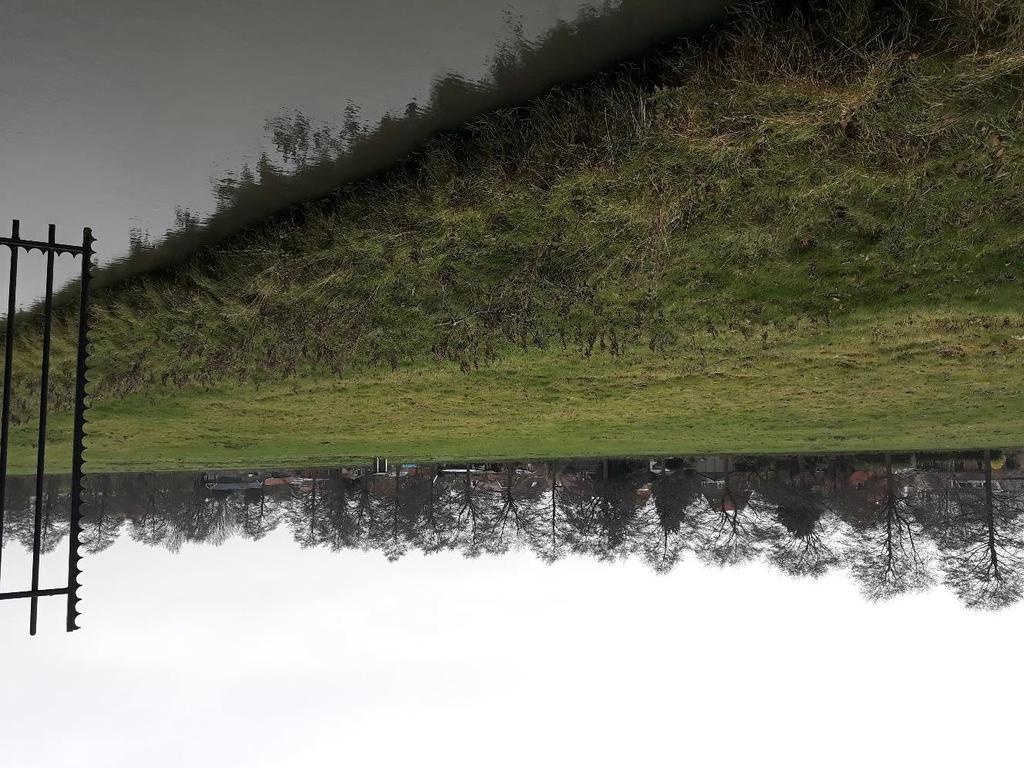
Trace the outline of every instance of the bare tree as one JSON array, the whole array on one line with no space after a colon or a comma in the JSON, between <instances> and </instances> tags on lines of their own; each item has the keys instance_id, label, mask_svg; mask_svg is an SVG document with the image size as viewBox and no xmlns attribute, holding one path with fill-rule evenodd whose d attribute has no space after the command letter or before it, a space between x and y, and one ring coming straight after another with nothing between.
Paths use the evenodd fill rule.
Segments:
<instances>
[{"instance_id":1,"label":"bare tree","mask_svg":"<svg viewBox=\"0 0 1024 768\"><path fill-rule=\"evenodd\" d=\"M702 493L705 501L698 528L697 554L705 561L717 565L732 565L751 560L759 555L763 534L763 526L759 522L760 510L749 505L751 491L744 478L727 469L723 477L706 477L702 482ZM726 456L727 468L733 462Z\"/></svg>"},{"instance_id":2,"label":"bare tree","mask_svg":"<svg viewBox=\"0 0 1024 768\"><path fill-rule=\"evenodd\" d=\"M945 541L944 567L946 584L971 608L999 609L1020 600L1022 595L1021 569L1024 564L1024 501L1019 494L997 486L993 481L992 459L990 451L985 451L983 463L984 478L982 487L963 486L956 481L950 481L956 502Z\"/></svg>"},{"instance_id":3,"label":"bare tree","mask_svg":"<svg viewBox=\"0 0 1024 768\"><path fill-rule=\"evenodd\" d=\"M922 526L919 509L913 503L902 480L894 471L891 456L886 453L883 476L871 478L862 497L864 505L851 516L855 546L852 556L852 570L869 599L885 599L902 593L924 589L933 583L930 565L922 546Z\"/></svg>"},{"instance_id":4,"label":"bare tree","mask_svg":"<svg viewBox=\"0 0 1024 768\"><path fill-rule=\"evenodd\" d=\"M826 500L816 486L815 476L805 457L799 456L768 474L758 486L760 501L759 506L765 513L764 518L770 522L762 532L770 561L787 574L803 576L820 576L839 563L838 553L832 542L834 526L828 524Z\"/></svg>"},{"instance_id":5,"label":"bare tree","mask_svg":"<svg viewBox=\"0 0 1024 768\"><path fill-rule=\"evenodd\" d=\"M644 558L657 572L663 573L669 571L679 562L687 548L693 546L698 514L700 509L700 478L690 469L670 473L665 471L655 476L651 483L651 493L656 524L653 538L645 549Z\"/></svg>"}]
</instances>

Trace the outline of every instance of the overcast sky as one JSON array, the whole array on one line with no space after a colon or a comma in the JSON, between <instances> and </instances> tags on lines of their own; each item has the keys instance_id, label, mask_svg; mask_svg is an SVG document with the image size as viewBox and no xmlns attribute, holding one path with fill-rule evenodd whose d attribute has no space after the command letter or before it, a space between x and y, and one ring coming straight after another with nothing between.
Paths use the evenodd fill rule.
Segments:
<instances>
[{"instance_id":1,"label":"overcast sky","mask_svg":"<svg viewBox=\"0 0 1024 768\"><path fill-rule=\"evenodd\" d=\"M819 766L1004 764L1016 751L1024 663L1013 642L1024 628L1022 604L995 614L970 612L942 588L880 604L866 603L853 582L839 573L817 580L792 580L759 564L718 570L689 561L661 576L639 562L604 563L575 556L548 566L526 553L468 560L455 553L409 556L390 564L378 553L301 550L282 527L259 543L235 538L222 546L186 545L178 555L121 538L111 549L85 560L83 630L64 634L61 599L48 600L37 638L28 638L26 604L0 607L0 650L7 661L0 700L4 764L21 768L65 766L207 766L582 765L670 764ZM4 576L27 573L29 559L20 547L5 553ZM44 583L59 581L64 557L56 556Z\"/></svg>"}]
</instances>

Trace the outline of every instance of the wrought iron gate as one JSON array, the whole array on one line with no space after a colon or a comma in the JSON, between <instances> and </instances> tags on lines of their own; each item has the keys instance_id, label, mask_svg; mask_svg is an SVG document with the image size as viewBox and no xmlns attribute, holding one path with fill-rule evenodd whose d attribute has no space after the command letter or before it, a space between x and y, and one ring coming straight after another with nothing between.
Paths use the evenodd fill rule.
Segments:
<instances>
[{"instance_id":1,"label":"wrought iron gate","mask_svg":"<svg viewBox=\"0 0 1024 768\"><path fill-rule=\"evenodd\" d=\"M33 534L31 590L0 592L0 600L27 598L30 602L29 634L36 634L39 597L66 595L66 631L77 630L79 577L84 435L86 400L86 370L88 351L88 308L94 238L89 228L84 229L80 246L56 242L56 227L50 224L47 242L21 239L19 221L14 219L10 238L0 237L0 244L10 248L9 293L6 319L2 411L2 427L0 433L0 584L2 580L3 527L6 498L15 323L17 319L16 296L19 250L29 254L36 250L46 257L46 284L43 308L43 329ZM50 351L53 304L53 283L55 258L66 254L81 258L80 296L77 341L72 457L72 471L67 582L63 587L39 588L43 484L45 471Z\"/></svg>"}]
</instances>

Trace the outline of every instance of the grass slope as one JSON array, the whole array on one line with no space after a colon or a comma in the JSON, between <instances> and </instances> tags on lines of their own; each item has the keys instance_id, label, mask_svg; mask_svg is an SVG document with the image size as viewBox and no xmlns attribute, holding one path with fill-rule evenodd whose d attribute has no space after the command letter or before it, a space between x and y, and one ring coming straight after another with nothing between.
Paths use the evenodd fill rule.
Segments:
<instances>
[{"instance_id":1,"label":"grass slope","mask_svg":"<svg viewBox=\"0 0 1024 768\"><path fill-rule=\"evenodd\" d=\"M90 460L101 467L285 462L378 454L435 457L709 450L825 450L852 447L947 447L1021 441L1021 308L1024 304L1024 51L1020 3L995 0L920 0L899 5L853 1L815 4L801 17L748 8L721 33L587 86L557 90L524 108L489 115L460 134L438 137L406 166L266 223L170 272L136 280L96 295ZM14 406L19 426L14 462L26 469L36 388L31 361L39 333L20 334ZM58 320L52 402L66 409L71 400L71 315Z\"/></svg>"}]
</instances>

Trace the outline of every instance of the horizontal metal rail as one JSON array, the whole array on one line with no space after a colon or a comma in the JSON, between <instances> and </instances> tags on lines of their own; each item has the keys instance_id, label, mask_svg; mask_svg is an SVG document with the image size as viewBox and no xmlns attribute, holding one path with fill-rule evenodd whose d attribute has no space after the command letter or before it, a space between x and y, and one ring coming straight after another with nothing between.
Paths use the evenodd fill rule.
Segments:
<instances>
[{"instance_id":1,"label":"horizontal metal rail","mask_svg":"<svg viewBox=\"0 0 1024 768\"><path fill-rule=\"evenodd\" d=\"M86 249L81 245L75 245L24 240L14 238L0 237L0 245L5 245L11 247L17 247L27 251L32 250L39 250L45 253L52 250L57 255L68 253L74 255L80 255L84 253Z\"/></svg>"},{"instance_id":2,"label":"horizontal metal rail","mask_svg":"<svg viewBox=\"0 0 1024 768\"><path fill-rule=\"evenodd\" d=\"M0 592L0 600L29 598L45 596L67 595L69 591L68 586L63 588L43 589L33 591L31 590L7 592Z\"/></svg>"}]
</instances>

